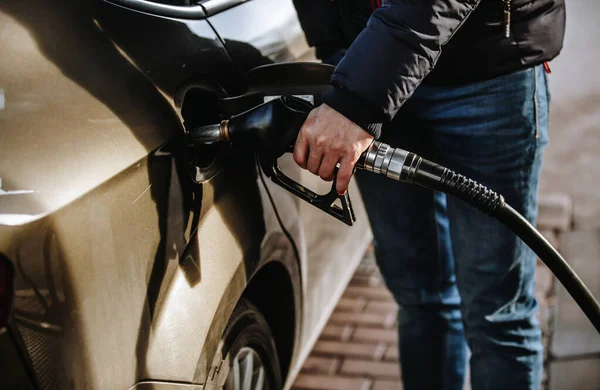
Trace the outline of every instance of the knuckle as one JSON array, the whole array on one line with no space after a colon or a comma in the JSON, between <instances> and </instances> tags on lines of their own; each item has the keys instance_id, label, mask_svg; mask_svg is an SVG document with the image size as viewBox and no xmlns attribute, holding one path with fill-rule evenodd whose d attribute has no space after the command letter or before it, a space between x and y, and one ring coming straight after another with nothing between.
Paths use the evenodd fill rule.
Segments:
<instances>
[{"instance_id":1,"label":"knuckle","mask_svg":"<svg viewBox=\"0 0 600 390\"><path fill-rule=\"evenodd\" d=\"M297 143L300 142L309 142L311 138L310 130L310 126L309 126L305 123L300 129L300 130L297 137Z\"/></svg>"},{"instance_id":2,"label":"knuckle","mask_svg":"<svg viewBox=\"0 0 600 390\"><path fill-rule=\"evenodd\" d=\"M328 139L324 136L320 135L322 136L317 136L315 139L315 145L318 147L325 147L328 143Z\"/></svg>"},{"instance_id":3,"label":"knuckle","mask_svg":"<svg viewBox=\"0 0 600 390\"><path fill-rule=\"evenodd\" d=\"M301 132L303 136L307 138L311 138L313 134L314 128L313 124L311 123L305 123L301 129Z\"/></svg>"},{"instance_id":4,"label":"knuckle","mask_svg":"<svg viewBox=\"0 0 600 390\"><path fill-rule=\"evenodd\" d=\"M334 151L339 154L343 154L344 152L344 145L337 143L331 143L329 146L330 150Z\"/></svg>"}]
</instances>

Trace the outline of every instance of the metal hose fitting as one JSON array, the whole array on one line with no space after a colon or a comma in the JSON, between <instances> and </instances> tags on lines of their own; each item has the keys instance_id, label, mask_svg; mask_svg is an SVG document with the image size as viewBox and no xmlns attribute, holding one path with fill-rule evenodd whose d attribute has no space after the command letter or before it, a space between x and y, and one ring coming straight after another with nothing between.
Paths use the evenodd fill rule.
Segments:
<instances>
[{"instance_id":1,"label":"metal hose fitting","mask_svg":"<svg viewBox=\"0 0 600 390\"><path fill-rule=\"evenodd\" d=\"M449 169L421 157L411 152L398 148L394 148L384 143L374 141L357 162L357 168L385 176L394 180L410 184L416 184L434 190L446 193L463 201L490 215L494 215L504 203L504 198L488 188Z\"/></svg>"},{"instance_id":2,"label":"metal hose fitting","mask_svg":"<svg viewBox=\"0 0 600 390\"><path fill-rule=\"evenodd\" d=\"M224 141L226 142L230 142L229 133L229 120L224 120L218 124L214 124L203 126L193 128L189 130L189 138L192 142L197 143L211 143Z\"/></svg>"},{"instance_id":3,"label":"metal hose fitting","mask_svg":"<svg viewBox=\"0 0 600 390\"><path fill-rule=\"evenodd\" d=\"M412 157L413 153L397 148L393 148L389 145L375 140L363 154L357 163L357 167L366 171L384 175L394 180L401 181L409 180L409 167L404 167L408 157Z\"/></svg>"}]
</instances>

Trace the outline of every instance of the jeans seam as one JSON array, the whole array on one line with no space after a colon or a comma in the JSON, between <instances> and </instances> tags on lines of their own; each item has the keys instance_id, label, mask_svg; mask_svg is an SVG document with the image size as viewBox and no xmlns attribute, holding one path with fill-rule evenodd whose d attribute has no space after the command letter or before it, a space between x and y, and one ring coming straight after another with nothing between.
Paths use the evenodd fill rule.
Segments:
<instances>
[{"instance_id":1,"label":"jeans seam","mask_svg":"<svg viewBox=\"0 0 600 390\"><path fill-rule=\"evenodd\" d=\"M512 314L516 313L517 303L525 291L525 267L527 266L526 262L522 260L516 265L519 275L519 282L514 296L503 305L492 313L485 316L486 320L494 322L497 315L505 315L507 311ZM532 143L532 149L527 149L531 152L525 157L527 161L526 167L530 167L534 162L538 147L539 131L539 118L538 95L539 91L538 84L538 66L533 68L534 76L534 94L533 98L534 108L533 119L535 130L535 137ZM520 169L518 173L520 184L529 183L531 179L531 175L523 169ZM526 246L525 251L531 250ZM522 245L519 241L516 245Z\"/></svg>"},{"instance_id":2,"label":"jeans seam","mask_svg":"<svg viewBox=\"0 0 600 390\"><path fill-rule=\"evenodd\" d=\"M533 142L533 150L531 150L531 155L527 162L527 167L533 166L538 147L538 141L540 137L539 130L539 98L538 100L539 86L538 78L539 72L539 66L535 66L533 69L534 73L534 94L533 98L534 108L534 118L535 136ZM511 301L511 310L514 314L516 311L516 305L525 290L525 267L527 266L526 262L522 260L517 264L519 275L519 282L515 296ZM520 177L521 175L521 183L529 183L531 179L531 175L521 170ZM524 251L529 251L529 247L525 247ZM517 242L517 246L523 243Z\"/></svg>"},{"instance_id":3,"label":"jeans seam","mask_svg":"<svg viewBox=\"0 0 600 390\"><path fill-rule=\"evenodd\" d=\"M441 285L442 287L442 261L440 252L439 237L439 229L436 216L436 191L431 191L432 197L432 201L431 216L433 224L435 234L436 254L436 258L437 272L438 276L437 281L435 288L438 296L439 301L442 302Z\"/></svg>"},{"instance_id":4,"label":"jeans seam","mask_svg":"<svg viewBox=\"0 0 600 390\"><path fill-rule=\"evenodd\" d=\"M535 123L535 138L536 140L540 138L539 131L539 114L538 91L538 66L534 66L534 113L535 119L534 117Z\"/></svg>"},{"instance_id":5,"label":"jeans seam","mask_svg":"<svg viewBox=\"0 0 600 390\"><path fill-rule=\"evenodd\" d=\"M527 162L527 167L533 166L536 157L540 135L539 132L539 125L540 121L539 114L539 100L538 96L539 92L539 75L540 67L535 65L534 70L534 95L533 99L534 107L534 115L535 137L530 157ZM517 264L519 275L519 282L516 294L512 301L512 310L514 314L516 311L516 304L526 291L525 270L527 263L524 258ZM528 170L526 174L522 169L521 176L522 183L530 183L531 175ZM530 249L525 246L524 251L530 251ZM515 245L524 245L523 243L519 242Z\"/></svg>"}]
</instances>

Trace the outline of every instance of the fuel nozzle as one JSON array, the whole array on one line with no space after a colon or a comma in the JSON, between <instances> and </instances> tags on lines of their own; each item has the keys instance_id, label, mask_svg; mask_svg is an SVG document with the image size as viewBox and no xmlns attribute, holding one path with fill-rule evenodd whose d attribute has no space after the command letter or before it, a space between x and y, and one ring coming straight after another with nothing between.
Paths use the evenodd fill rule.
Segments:
<instances>
[{"instance_id":1,"label":"fuel nozzle","mask_svg":"<svg viewBox=\"0 0 600 390\"><path fill-rule=\"evenodd\" d=\"M339 196L335 189L335 181L328 194L317 194L284 174L278 164L278 160L284 153L292 152L298 134L309 113L315 107L306 101L292 96L281 96L230 118L217 124L189 129L188 138L193 143L225 142L257 152L258 161L262 172L276 184L348 225L353 225L355 218L349 194ZM338 199L342 207L334 204Z\"/></svg>"},{"instance_id":2,"label":"fuel nozzle","mask_svg":"<svg viewBox=\"0 0 600 390\"><path fill-rule=\"evenodd\" d=\"M281 155L287 151L280 148L288 148L294 144L298 133L308 114L314 107L309 103L301 99L290 96L283 96L226 119L220 123L189 129L189 138L193 143L225 142L242 145L247 148L253 148L263 153L268 152Z\"/></svg>"},{"instance_id":3,"label":"fuel nozzle","mask_svg":"<svg viewBox=\"0 0 600 390\"><path fill-rule=\"evenodd\" d=\"M258 152L261 166L266 175L275 179L279 178L287 182L287 189L301 197L295 190L303 192L307 189L283 175L277 165L277 159L287 152L291 152L300 129L313 106L304 100L290 96L284 96L263 104L216 124L191 129L188 134L192 142L227 142L252 148ZM502 197L484 186L434 162L424 159L416 154L375 140L357 161L356 168L383 175L394 180L418 185L454 196L491 215L505 202Z\"/></svg>"}]
</instances>

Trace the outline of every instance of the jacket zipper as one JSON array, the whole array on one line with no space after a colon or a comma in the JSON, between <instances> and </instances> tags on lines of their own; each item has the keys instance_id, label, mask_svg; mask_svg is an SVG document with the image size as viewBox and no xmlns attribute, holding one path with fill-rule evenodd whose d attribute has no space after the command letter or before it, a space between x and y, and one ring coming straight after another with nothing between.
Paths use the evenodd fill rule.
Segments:
<instances>
[{"instance_id":1,"label":"jacket zipper","mask_svg":"<svg viewBox=\"0 0 600 390\"><path fill-rule=\"evenodd\" d=\"M505 38L510 38L511 33L510 28L511 30L511 0L502 0L503 4L504 28L505 26Z\"/></svg>"}]
</instances>

